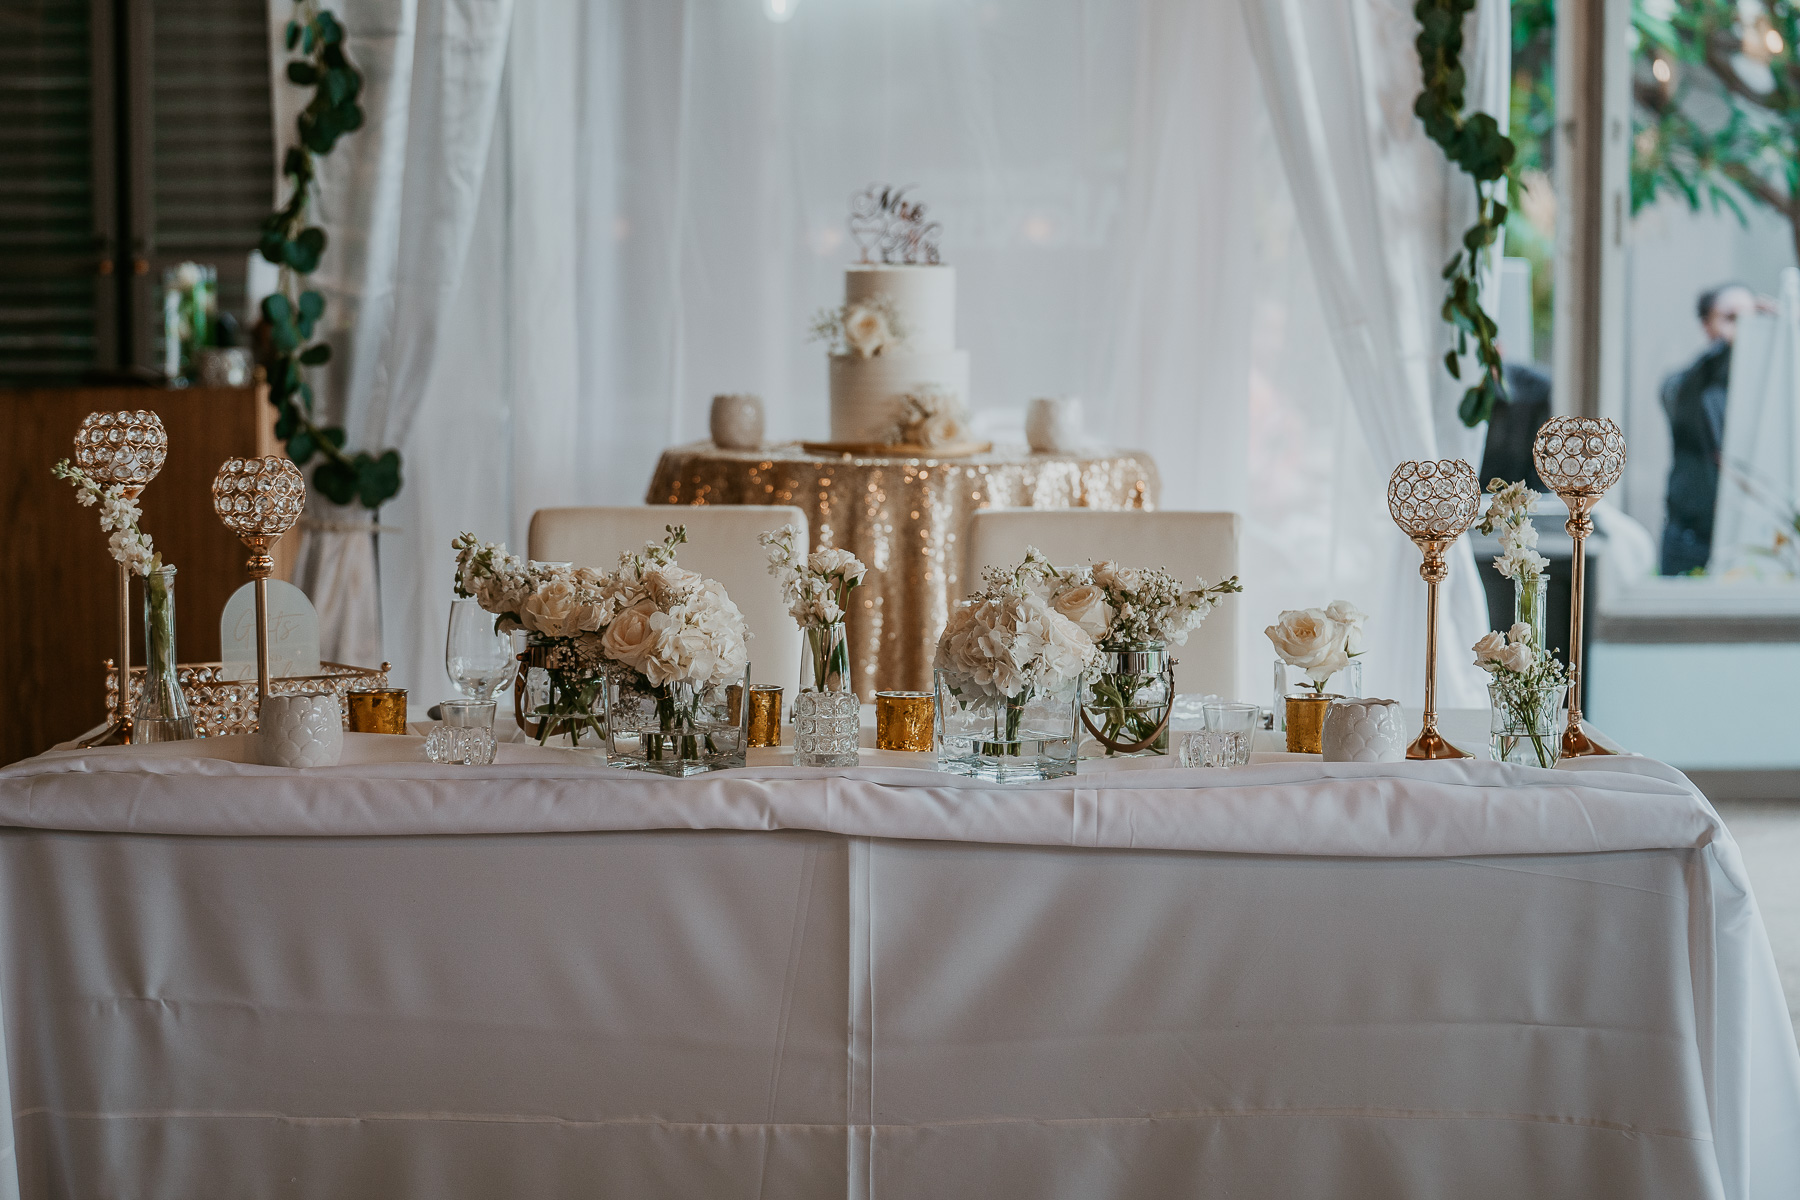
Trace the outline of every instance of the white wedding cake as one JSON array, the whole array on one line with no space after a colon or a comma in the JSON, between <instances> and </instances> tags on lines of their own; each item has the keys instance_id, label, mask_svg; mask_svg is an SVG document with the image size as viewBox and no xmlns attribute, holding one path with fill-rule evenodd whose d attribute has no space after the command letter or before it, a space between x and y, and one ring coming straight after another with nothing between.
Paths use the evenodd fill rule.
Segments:
<instances>
[{"instance_id":1,"label":"white wedding cake","mask_svg":"<svg viewBox=\"0 0 1800 1200\"><path fill-rule=\"evenodd\" d=\"M833 443L882 443L895 440L895 431L903 421L910 397L935 394L966 408L969 390L969 355L955 346L955 268L939 264L858 264L846 270L842 345L830 357L830 430Z\"/></svg>"}]
</instances>

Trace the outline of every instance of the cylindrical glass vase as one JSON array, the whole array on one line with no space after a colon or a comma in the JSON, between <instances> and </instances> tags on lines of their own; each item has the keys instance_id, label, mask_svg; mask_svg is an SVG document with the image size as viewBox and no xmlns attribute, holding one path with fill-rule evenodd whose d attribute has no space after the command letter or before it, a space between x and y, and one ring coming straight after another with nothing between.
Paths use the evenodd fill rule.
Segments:
<instances>
[{"instance_id":1,"label":"cylindrical glass vase","mask_svg":"<svg viewBox=\"0 0 1800 1200\"><path fill-rule=\"evenodd\" d=\"M195 722L179 683L177 667L174 586L177 569L169 565L150 572L144 579L146 672L143 686L133 705L133 742L162 742L193 739L196 735Z\"/></svg>"},{"instance_id":2,"label":"cylindrical glass vase","mask_svg":"<svg viewBox=\"0 0 1800 1200\"><path fill-rule=\"evenodd\" d=\"M1514 579L1515 594L1514 622L1526 624L1532 629L1533 648L1540 651L1547 650L1547 603L1548 577L1540 575L1533 579Z\"/></svg>"},{"instance_id":3,"label":"cylindrical glass vase","mask_svg":"<svg viewBox=\"0 0 1800 1200\"><path fill-rule=\"evenodd\" d=\"M1516 687L1505 683L1489 684L1491 708L1490 756L1496 761L1546 768L1555 767L1561 754L1562 729L1566 718L1565 706L1566 684L1537 688Z\"/></svg>"},{"instance_id":4,"label":"cylindrical glass vase","mask_svg":"<svg viewBox=\"0 0 1800 1200\"><path fill-rule=\"evenodd\" d=\"M1096 756L1168 754L1170 713L1174 699L1173 662L1163 642L1102 644L1096 664L1084 678L1081 700L1083 725L1091 741L1083 750Z\"/></svg>"},{"instance_id":5,"label":"cylindrical glass vase","mask_svg":"<svg viewBox=\"0 0 1800 1200\"><path fill-rule=\"evenodd\" d=\"M851 767L859 764L860 700L852 688L846 626L841 622L803 627L800 687L793 704L795 766L817 767Z\"/></svg>"}]
</instances>

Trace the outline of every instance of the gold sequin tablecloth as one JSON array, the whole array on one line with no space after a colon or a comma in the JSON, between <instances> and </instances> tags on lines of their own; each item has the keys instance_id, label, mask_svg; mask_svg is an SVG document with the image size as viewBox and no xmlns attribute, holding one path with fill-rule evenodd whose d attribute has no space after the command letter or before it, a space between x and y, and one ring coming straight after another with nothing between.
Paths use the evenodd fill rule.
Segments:
<instances>
[{"instance_id":1,"label":"gold sequin tablecloth","mask_svg":"<svg viewBox=\"0 0 1800 1200\"><path fill-rule=\"evenodd\" d=\"M792 504L808 512L812 548L829 546L851 550L871 569L863 586L853 593L849 624L855 683L866 701L876 689L928 689L935 646L953 600L962 596L962 543L974 511L989 507L1155 509L1161 484L1152 457L1140 451L1096 451L1084 454L1033 454L1022 447L957 459L810 454L797 443L750 451L729 451L705 442L668 449L660 458L646 500L652 504Z\"/></svg>"}]
</instances>

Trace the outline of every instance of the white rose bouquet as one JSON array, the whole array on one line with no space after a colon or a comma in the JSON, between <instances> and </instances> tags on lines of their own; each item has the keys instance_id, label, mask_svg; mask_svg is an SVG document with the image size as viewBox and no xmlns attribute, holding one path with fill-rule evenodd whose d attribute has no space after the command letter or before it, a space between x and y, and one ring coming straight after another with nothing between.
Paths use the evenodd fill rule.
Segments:
<instances>
[{"instance_id":1,"label":"white rose bouquet","mask_svg":"<svg viewBox=\"0 0 1800 1200\"><path fill-rule=\"evenodd\" d=\"M800 533L793 525L785 525L780 531L761 534L758 542L768 549L768 572L780 581L792 616L808 640L814 687L818 690L847 690L850 677L847 640L842 627L848 608L850 593L863 582L867 568L849 551L825 547L808 555L796 544Z\"/></svg>"},{"instance_id":2,"label":"white rose bouquet","mask_svg":"<svg viewBox=\"0 0 1800 1200\"><path fill-rule=\"evenodd\" d=\"M1281 661L1305 672L1307 681L1316 694L1323 694L1329 680L1363 652L1363 628L1368 616L1349 602L1340 600L1323 609L1286 610L1279 614L1277 623L1264 629Z\"/></svg>"},{"instance_id":3,"label":"white rose bouquet","mask_svg":"<svg viewBox=\"0 0 1800 1200\"><path fill-rule=\"evenodd\" d=\"M458 554L456 594L476 598L484 610L495 613L499 630L524 629L534 646L546 649L542 662L551 682L550 704L541 711L540 741L564 726L578 739L581 727L600 728L592 713L609 662L636 675L642 687L669 699L670 684L707 689L741 678L749 657L743 617L719 583L678 567L674 548L686 541L685 527L672 525L664 542L622 555L616 571L528 563L465 532L451 544Z\"/></svg>"},{"instance_id":4,"label":"white rose bouquet","mask_svg":"<svg viewBox=\"0 0 1800 1200\"><path fill-rule=\"evenodd\" d=\"M1008 572L990 568L983 572L984 589L955 606L937 646L935 665L955 692L1005 701L1020 708L1030 695L1057 692L1076 683L1098 655L1092 635L1051 606L1045 582L1057 573L1035 548L1028 548L1025 560Z\"/></svg>"},{"instance_id":5,"label":"white rose bouquet","mask_svg":"<svg viewBox=\"0 0 1800 1200\"><path fill-rule=\"evenodd\" d=\"M1504 634L1490 631L1472 647L1476 665L1490 674L1493 702L1511 718L1511 724L1526 731L1540 766L1553 767L1559 756L1552 723L1568 678L1562 664L1536 644L1532 625L1519 621Z\"/></svg>"}]
</instances>

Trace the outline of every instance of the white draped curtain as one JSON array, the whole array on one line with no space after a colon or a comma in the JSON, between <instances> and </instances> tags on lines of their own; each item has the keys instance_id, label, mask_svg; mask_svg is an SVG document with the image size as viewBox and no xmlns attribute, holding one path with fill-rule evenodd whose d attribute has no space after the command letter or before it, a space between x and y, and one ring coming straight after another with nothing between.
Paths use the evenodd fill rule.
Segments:
<instances>
[{"instance_id":1,"label":"white draped curtain","mask_svg":"<svg viewBox=\"0 0 1800 1200\"><path fill-rule=\"evenodd\" d=\"M441 664L453 535L463 528L521 545L532 510L549 504L640 503L659 450L703 435L712 393L754 390L766 399L772 437L809 435L827 422L823 352L803 339L808 315L841 296L847 198L869 182L911 183L944 227L943 254L959 271L959 343L972 352L974 408L1004 430L1032 395L1082 394L1097 434L1156 454L1169 508L1231 508L1247 515L1245 663L1270 660L1260 629L1281 609L1349 598L1372 612L1369 686L1407 700L1419 694L1423 587L1383 505L1386 474L1400 458L1477 452L1453 424L1454 390L1439 383L1436 271L1459 222L1441 159L1409 113L1418 82L1410 12L1392 0L1046 0L804 0L780 23L757 0L349 0L350 51L369 76L369 124L326 160L320 211L333 239L324 271L339 352L331 381L357 444L401 447L406 489L382 514L380 557L384 652L421 706L448 690ZM1486 623L1466 551L1449 588L1444 701L1478 702L1461 650ZM1476 25L1475 56L1505 40L1504 4L1488 3Z\"/></svg>"}]
</instances>

